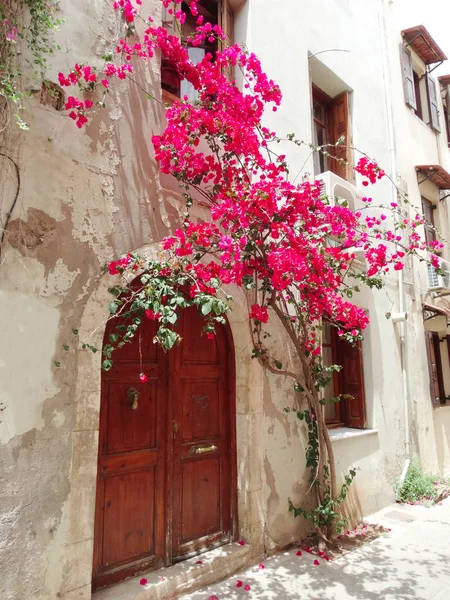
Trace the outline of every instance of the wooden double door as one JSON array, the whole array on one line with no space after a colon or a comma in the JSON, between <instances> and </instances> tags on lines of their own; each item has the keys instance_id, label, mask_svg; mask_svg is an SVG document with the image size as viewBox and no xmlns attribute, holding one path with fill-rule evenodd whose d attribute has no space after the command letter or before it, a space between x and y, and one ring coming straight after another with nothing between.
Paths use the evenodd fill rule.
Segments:
<instances>
[{"instance_id":1,"label":"wooden double door","mask_svg":"<svg viewBox=\"0 0 450 600\"><path fill-rule=\"evenodd\" d=\"M167 565L232 540L236 526L235 446L234 423L233 349L228 326L221 327L213 341L201 334L204 323L197 310L193 308L185 311L179 324L183 343L166 353L152 341L156 331L154 322L146 319L134 341L115 352L113 368L102 375L98 468L93 569L93 588L98 589L150 569ZM106 344L116 322L112 323L105 335ZM142 371L149 380L143 383L138 379Z\"/></svg>"}]
</instances>

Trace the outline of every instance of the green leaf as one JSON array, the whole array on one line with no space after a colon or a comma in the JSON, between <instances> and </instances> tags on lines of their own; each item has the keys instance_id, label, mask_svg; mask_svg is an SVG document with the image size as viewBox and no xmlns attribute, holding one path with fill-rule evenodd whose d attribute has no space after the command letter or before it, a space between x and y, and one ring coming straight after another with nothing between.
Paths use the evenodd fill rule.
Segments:
<instances>
[{"instance_id":1,"label":"green leaf","mask_svg":"<svg viewBox=\"0 0 450 600\"><path fill-rule=\"evenodd\" d=\"M118 304L114 301L109 304L109 312L112 314L116 314L118 309Z\"/></svg>"},{"instance_id":2,"label":"green leaf","mask_svg":"<svg viewBox=\"0 0 450 600\"><path fill-rule=\"evenodd\" d=\"M112 367L112 360L108 359L105 359L102 363L102 368L107 371Z\"/></svg>"},{"instance_id":3,"label":"green leaf","mask_svg":"<svg viewBox=\"0 0 450 600\"><path fill-rule=\"evenodd\" d=\"M211 311L213 307L213 300L211 299L208 300L202 304L201 309L201 313L204 315L208 315Z\"/></svg>"}]
</instances>

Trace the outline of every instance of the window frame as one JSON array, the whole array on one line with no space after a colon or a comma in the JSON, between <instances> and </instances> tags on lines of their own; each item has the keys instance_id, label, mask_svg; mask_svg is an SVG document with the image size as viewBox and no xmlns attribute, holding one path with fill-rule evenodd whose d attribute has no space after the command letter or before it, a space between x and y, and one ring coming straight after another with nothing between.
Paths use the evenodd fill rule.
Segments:
<instances>
[{"instance_id":1,"label":"window frame","mask_svg":"<svg viewBox=\"0 0 450 600\"><path fill-rule=\"evenodd\" d=\"M314 84L312 84L312 115L314 131L313 132L313 142L315 146L320 146L318 138L317 129L319 127L325 131L325 136L324 144L330 143L330 130L333 126L332 121L332 109L333 99ZM314 152L314 167L315 175L321 174L329 170L328 158L321 152ZM314 105L317 104L323 108L325 119L324 122L316 118L314 110Z\"/></svg>"},{"instance_id":2,"label":"window frame","mask_svg":"<svg viewBox=\"0 0 450 600\"><path fill-rule=\"evenodd\" d=\"M331 417L326 417L324 408L324 413L326 425L330 429L345 427L355 429L366 429L366 411L365 388L365 380L363 366L362 344L358 343L355 348L361 353L359 361L361 369L360 373L359 386L360 403L359 410L362 416L363 423L360 428L351 423L351 419L349 402L355 401L355 396L348 398L343 398L338 402L334 404L335 408L335 416ZM323 326L329 327L329 343L322 343L322 347L331 347L332 360L332 364L340 364L340 360L338 356L338 344L348 345L353 351L353 347L347 342L338 338L337 329L329 323L324 322ZM345 370L345 365L341 365L342 367L339 372L333 371L333 379L334 397L338 396L346 393L344 384Z\"/></svg>"},{"instance_id":3,"label":"window frame","mask_svg":"<svg viewBox=\"0 0 450 600\"><path fill-rule=\"evenodd\" d=\"M202 45L191 46L186 43L187 48L203 49L206 53L208 52L215 56L216 52L234 43L234 14L232 9L228 0L199 0L197 7L199 14L204 16L206 21L219 25L222 29L226 38L224 41L217 40L212 44L206 41ZM164 73L170 70L171 66L169 61L161 60L161 87L163 99L171 103L178 100L182 97L182 82L179 78L177 89L173 85L170 90L163 82ZM170 16L167 9L163 9L163 22L173 35L180 37L179 31L175 31L174 22L174 17ZM191 20L191 25L195 30L196 20L190 13L188 0L184 0L181 4L181 9L186 13L186 22ZM217 13L213 16L208 8L201 4L202 2L215 5ZM234 68L230 66L227 70L226 76L232 81L234 74ZM182 26L181 39L185 40L186 35L185 31L186 27L186 23Z\"/></svg>"},{"instance_id":4,"label":"window frame","mask_svg":"<svg viewBox=\"0 0 450 600\"><path fill-rule=\"evenodd\" d=\"M401 47L401 58L403 81L404 96L406 105L412 109L417 117L431 129L437 133L441 133L441 125L440 121L441 111L439 105L437 84L435 80L431 75L429 64L424 64L422 68L417 61L413 59L412 51L403 43ZM427 123L424 116L429 118ZM421 80L425 79L423 86ZM426 115L424 110L426 106Z\"/></svg>"},{"instance_id":5,"label":"window frame","mask_svg":"<svg viewBox=\"0 0 450 600\"><path fill-rule=\"evenodd\" d=\"M353 182L354 173L351 166L352 158L351 144L350 92L345 91L332 98L312 82L311 89L311 108L313 143L318 147L316 126L322 127L325 131L325 144L335 144L341 135L345 135L345 146L338 145L328 149L330 156L315 152L313 157L315 177L327 171L331 171L336 175L347 181ZM314 116L314 103L323 106L326 118L324 122ZM343 158L345 162L338 160Z\"/></svg>"}]
</instances>

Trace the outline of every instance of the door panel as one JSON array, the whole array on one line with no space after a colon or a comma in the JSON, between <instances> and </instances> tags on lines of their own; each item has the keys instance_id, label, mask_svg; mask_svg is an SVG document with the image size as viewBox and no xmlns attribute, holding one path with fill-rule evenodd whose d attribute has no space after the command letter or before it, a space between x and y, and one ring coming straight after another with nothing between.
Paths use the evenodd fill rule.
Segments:
<instances>
[{"instance_id":1,"label":"door panel","mask_svg":"<svg viewBox=\"0 0 450 600\"><path fill-rule=\"evenodd\" d=\"M185 311L179 324L183 341L169 352L162 352L152 341L156 330L154 321L144 320L140 336L115 353L113 366L110 371L102 373L102 383L93 575L93 588L97 589L152 568L169 565L176 560L226 542L232 538L232 512L236 507L232 456L234 452L232 387L231 380L233 354L227 327L219 327L214 341L201 334L204 321L194 307ZM141 384L138 374L143 371L149 380ZM105 334L105 341L114 328L110 323Z\"/></svg>"},{"instance_id":2,"label":"door panel","mask_svg":"<svg viewBox=\"0 0 450 600\"><path fill-rule=\"evenodd\" d=\"M139 336L115 353L113 367L108 371L102 371L102 386L99 441L98 474L95 527L93 577L93 588L98 589L152 567L163 566L165 554L166 507L165 496L166 466L164 458L166 454L167 392L167 357L150 342L155 333L154 324L148 321ZM139 381L139 374L143 370L150 379L144 384ZM106 341L117 323L110 323L105 334Z\"/></svg>"},{"instance_id":3,"label":"door panel","mask_svg":"<svg viewBox=\"0 0 450 600\"><path fill-rule=\"evenodd\" d=\"M156 479L156 464L146 470L110 477L105 482L105 504L103 550L103 559L105 567L110 567L154 554L155 544L155 527L154 518Z\"/></svg>"},{"instance_id":4,"label":"door panel","mask_svg":"<svg viewBox=\"0 0 450 600\"><path fill-rule=\"evenodd\" d=\"M185 350L173 355L174 362L171 367L174 376L171 380L175 404L173 408L174 421L177 426L173 441L173 501L172 524L172 555L175 560L231 539L231 421L229 348L225 328L218 328L215 340L210 340L204 335L198 335L204 323L196 308L186 310L181 324L183 341L181 348L187 340Z\"/></svg>"},{"instance_id":5,"label":"door panel","mask_svg":"<svg viewBox=\"0 0 450 600\"><path fill-rule=\"evenodd\" d=\"M200 381L195 380L187 381L183 381L181 398L183 403L181 431L181 435L183 442L190 442L194 443L199 440L210 438L215 438L220 435L219 416L219 379L211 381Z\"/></svg>"},{"instance_id":6,"label":"door panel","mask_svg":"<svg viewBox=\"0 0 450 600\"><path fill-rule=\"evenodd\" d=\"M208 457L184 461L182 468L182 476L181 491L183 500L180 538L182 544L196 540L212 534L218 534L221 530L221 507L220 502L222 494L220 483L220 456L210 456Z\"/></svg>"},{"instance_id":7,"label":"door panel","mask_svg":"<svg viewBox=\"0 0 450 600\"><path fill-rule=\"evenodd\" d=\"M157 382L156 377L143 384L139 380L136 371L135 378L127 380L111 380L106 383L106 389L108 407L107 438L107 454L111 453L152 448L156 445L156 414ZM133 393L127 394L128 390L136 390L138 396L135 398ZM138 405L132 410L133 401Z\"/></svg>"}]
</instances>

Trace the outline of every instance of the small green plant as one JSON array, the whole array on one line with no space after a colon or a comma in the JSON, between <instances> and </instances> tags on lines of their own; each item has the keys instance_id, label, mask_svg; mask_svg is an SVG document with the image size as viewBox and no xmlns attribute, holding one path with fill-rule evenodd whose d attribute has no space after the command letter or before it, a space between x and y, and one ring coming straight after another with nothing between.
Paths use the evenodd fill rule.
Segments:
<instances>
[{"instance_id":1,"label":"small green plant","mask_svg":"<svg viewBox=\"0 0 450 600\"><path fill-rule=\"evenodd\" d=\"M412 461L410 465L404 481L396 490L398 500L403 503L429 502L434 503L437 499L438 495L437 484L440 480L434 475L423 471L416 461Z\"/></svg>"},{"instance_id":2,"label":"small green plant","mask_svg":"<svg viewBox=\"0 0 450 600\"><path fill-rule=\"evenodd\" d=\"M346 476L339 493L334 500L331 491L329 480L329 469L328 464L320 464L318 429L317 421L314 414L307 410L295 412L297 417L300 421L305 421L308 429L308 445L306 451L306 466L311 470L312 484L316 489L316 494L319 501L313 510L306 510L300 507L295 507L289 498L289 511L294 513L295 517L302 516L312 523L321 536L327 540L335 530L339 533L347 527L348 519L340 513L340 508L347 496L348 490L356 474L356 470L352 468ZM320 467L322 470L322 477L318 477ZM290 408L284 410L290 413Z\"/></svg>"}]
</instances>

